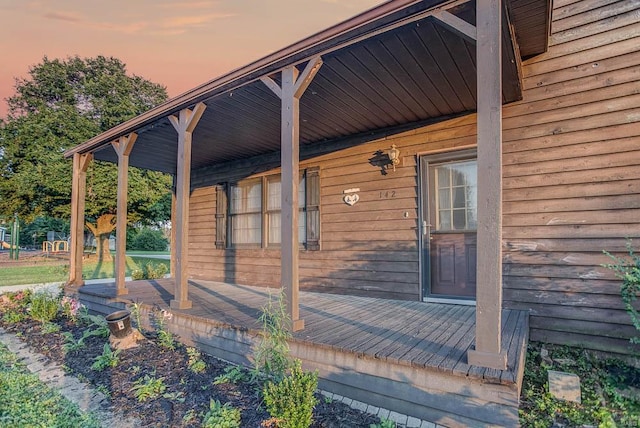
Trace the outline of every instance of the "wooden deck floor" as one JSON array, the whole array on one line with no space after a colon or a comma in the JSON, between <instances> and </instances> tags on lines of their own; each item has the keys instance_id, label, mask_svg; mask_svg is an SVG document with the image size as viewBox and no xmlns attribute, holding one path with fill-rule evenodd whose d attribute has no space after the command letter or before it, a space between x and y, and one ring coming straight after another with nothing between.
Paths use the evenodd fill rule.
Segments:
<instances>
[{"instance_id":1,"label":"wooden deck floor","mask_svg":"<svg viewBox=\"0 0 640 428\"><path fill-rule=\"evenodd\" d=\"M523 360L523 345L526 341L528 326L527 312L512 310L503 310L503 349L507 352L508 366L506 370L496 370L468 365L466 355L475 340L475 307L458 305L389 300L361 297L308 292L300 292L300 314L305 323L305 330L294 333L294 340L300 343L332 349L402 365L433 370L459 376L475 378L490 383L520 386ZM197 280L190 282L189 297L193 302L193 309L173 311L188 316L208 320L220 326L249 331L260 329L258 316L270 293L276 294L278 290ZM173 279L127 282L129 294L118 299L124 302L137 302L166 309L173 294ZM93 284L82 287L79 293L107 298L115 298L115 287L111 284Z\"/></svg>"}]
</instances>

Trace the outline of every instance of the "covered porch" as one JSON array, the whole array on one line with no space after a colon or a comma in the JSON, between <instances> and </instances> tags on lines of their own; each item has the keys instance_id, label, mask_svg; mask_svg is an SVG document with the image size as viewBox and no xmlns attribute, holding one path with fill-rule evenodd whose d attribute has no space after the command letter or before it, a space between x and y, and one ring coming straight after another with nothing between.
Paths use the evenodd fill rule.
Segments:
<instances>
[{"instance_id":1,"label":"covered porch","mask_svg":"<svg viewBox=\"0 0 640 428\"><path fill-rule=\"evenodd\" d=\"M294 333L291 348L293 356L301 359L307 368L320 370L320 388L375 406L382 407L447 426L517 425L519 396L521 388L528 335L528 315L526 311L502 310L502 350L507 358L507 369L498 370L468 364L466 354L476 343L476 307L470 306L393 300L300 291L300 312L305 321L305 329ZM260 311L271 293L275 298L279 290L190 279L188 287L193 306L187 309L170 309L175 283L174 279L135 281L127 283L128 295L119 297L115 284L91 284L77 289L78 296L92 311L105 314L133 303L142 304L143 324L153 310L170 310L173 315L168 327L188 344L194 345L211 354L239 364L251 364L251 349L258 336Z\"/></svg>"}]
</instances>

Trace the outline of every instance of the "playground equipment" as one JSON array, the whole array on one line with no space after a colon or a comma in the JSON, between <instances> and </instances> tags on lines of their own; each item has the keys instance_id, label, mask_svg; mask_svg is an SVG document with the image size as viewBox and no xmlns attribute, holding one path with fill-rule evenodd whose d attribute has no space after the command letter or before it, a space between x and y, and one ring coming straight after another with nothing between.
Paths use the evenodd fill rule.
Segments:
<instances>
[{"instance_id":1,"label":"playground equipment","mask_svg":"<svg viewBox=\"0 0 640 428\"><path fill-rule=\"evenodd\" d=\"M64 240L56 240L52 242L50 241L43 241L42 246L42 251L47 253L52 252L52 253L65 252L69 252L69 243Z\"/></svg>"},{"instance_id":2,"label":"playground equipment","mask_svg":"<svg viewBox=\"0 0 640 428\"><path fill-rule=\"evenodd\" d=\"M2 240L2 247L9 250L9 256L11 260L19 260L19 232L20 230L18 214L16 212L14 215L14 221L11 227L10 241L8 244Z\"/></svg>"}]
</instances>

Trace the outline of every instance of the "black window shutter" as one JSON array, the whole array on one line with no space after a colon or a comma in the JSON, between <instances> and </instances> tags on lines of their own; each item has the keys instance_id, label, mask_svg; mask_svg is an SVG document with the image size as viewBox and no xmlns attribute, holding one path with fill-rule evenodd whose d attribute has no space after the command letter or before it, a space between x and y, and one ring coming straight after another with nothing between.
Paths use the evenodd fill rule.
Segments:
<instances>
[{"instance_id":1,"label":"black window shutter","mask_svg":"<svg viewBox=\"0 0 640 428\"><path fill-rule=\"evenodd\" d=\"M320 250L320 171L319 167L306 168L306 218L307 222L306 229L306 249L310 251L315 251Z\"/></svg>"},{"instance_id":2,"label":"black window shutter","mask_svg":"<svg viewBox=\"0 0 640 428\"><path fill-rule=\"evenodd\" d=\"M216 238L215 245L216 249L226 249L226 238L227 230L226 223L228 202L227 204L227 184L219 184L216 188L216 212L215 216L216 222Z\"/></svg>"}]
</instances>

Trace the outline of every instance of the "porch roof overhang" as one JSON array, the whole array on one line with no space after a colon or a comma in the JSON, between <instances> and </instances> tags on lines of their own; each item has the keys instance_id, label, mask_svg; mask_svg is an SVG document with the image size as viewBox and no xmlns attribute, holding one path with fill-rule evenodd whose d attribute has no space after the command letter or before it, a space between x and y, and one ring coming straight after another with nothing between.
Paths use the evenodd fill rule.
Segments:
<instances>
[{"instance_id":1,"label":"porch roof overhang","mask_svg":"<svg viewBox=\"0 0 640 428\"><path fill-rule=\"evenodd\" d=\"M65 152L66 157L89 152L98 160L118 162L111 142L134 131L139 136L130 156L130 165L170 173L176 173L177 157L176 133L168 118L181 110L202 102L208 106L193 135L191 168L195 169L280 150L280 101L260 79L267 75L278 81L280 70L291 65L303 68L307 62L321 55L323 64L300 101L300 149L360 134L371 134L437 121L476 110L476 43L466 34L449 26L435 16L440 10L445 10L469 24L475 25L476 1L392 0L362 14L186 92ZM550 17L550 0L504 0L503 17L502 60L503 104L519 100L522 94L520 62L522 58L546 51Z\"/></svg>"}]
</instances>

